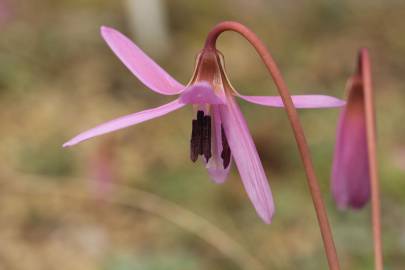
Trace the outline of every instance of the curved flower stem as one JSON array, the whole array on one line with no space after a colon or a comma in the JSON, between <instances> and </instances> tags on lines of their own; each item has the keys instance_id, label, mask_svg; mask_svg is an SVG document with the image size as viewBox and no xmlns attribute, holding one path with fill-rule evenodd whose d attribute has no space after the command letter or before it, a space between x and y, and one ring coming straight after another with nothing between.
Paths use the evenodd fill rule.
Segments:
<instances>
[{"instance_id":1,"label":"curved flower stem","mask_svg":"<svg viewBox=\"0 0 405 270\"><path fill-rule=\"evenodd\" d=\"M368 50L364 48L360 50L359 55L358 71L363 79L363 84L364 94L367 139L367 144L368 150L371 198L371 202L372 222L374 245L374 254L375 270L383 270L383 256L382 252L381 229L380 197L380 192L376 151L376 132L375 115L374 102L371 77L371 68L368 51Z\"/></svg>"},{"instance_id":2,"label":"curved flower stem","mask_svg":"<svg viewBox=\"0 0 405 270\"><path fill-rule=\"evenodd\" d=\"M313 164L311 159L310 152L299 118L297 111L294 106L288 89L276 64L263 42L249 29L245 26L236 22L222 22L215 26L210 32L207 37L204 50L215 50L216 40L221 33L227 31L233 31L239 33L250 42L260 56L272 77L276 85L287 112L289 120L293 130L294 134L305 169L308 183L320 228L328 263L330 270L339 270L340 268L336 250L324 203L322 198L320 188L314 170Z\"/></svg>"}]
</instances>

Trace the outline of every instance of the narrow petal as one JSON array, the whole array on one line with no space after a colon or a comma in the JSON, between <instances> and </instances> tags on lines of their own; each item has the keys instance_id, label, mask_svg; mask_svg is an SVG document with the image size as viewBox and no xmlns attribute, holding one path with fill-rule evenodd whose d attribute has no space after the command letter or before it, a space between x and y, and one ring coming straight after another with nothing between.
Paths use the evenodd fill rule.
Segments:
<instances>
[{"instance_id":1,"label":"narrow petal","mask_svg":"<svg viewBox=\"0 0 405 270\"><path fill-rule=\"evenodd\" d=\"M271 223L272 217L274 213L274 204L271 191L261 162L252 138L244 118L233 96L229 95L227 97L227 105L220 106L221 116L226 136L234 159L237 166L243 183L247 193L255 208L259 216L267 223Z\"/></svg>"},{"instance_id":2,"label":"narrow petal","mask_svg":"<svg viewBox=\"0 0 405 270\"><path fill-rule=\"evenodd\" d=\"M184 88L184 86L178 82L168 74L139 48L128 38L116 30L108 27L103 26L101 29L101 35L113 51L129 70L141 81L152 90L161 94L168 95L172 95L180 93Z\"/></svg>"},{"instance_id":3,"label":"narrow petal","mask_svg":"<svg viewBox=\"0 0 405 270\"><path fill-rule=\"evenodd\" d=\"M185 104L181 103L177 99L169 103L159 107L143 111L120 117L100 125L94 128L84 132L78 135L64 144L63 147L71 146L88 139L104 134L124 128L146 121L155 118L159 117L185 106Z\"/></svg>"},{"instance_id":4,"label":"narrow petal","mask_svg":"<svg viewBox=\"0 0 405 270\"><path fill-rule=\"evenodd\" d=\"M351 89L353 90L349 97L347 106L341 112L337 133L337 138L333 163L331 184L332 194L339 208L343 209L350 208L358 209L364 206L368 201L370 197L370 192L369 169L366 131L366 127L364 107L364 97L361 89Z\"/></svg>"},{"instance_id":5,"label":"narrow petal","mask_svg":"<svg viewBox=\"0 0 405 270\"><path fill-rule=\"evenodd\" d=\"M204 81L203 81L192 84L188 87L181 93L180 97L180 101L186 104L225 104L224 100L221 99L215 92L209 83Z\"/></svg>"},{"instance_id":6,"label":"narrow petal","mask_svg":"<svg viewBox=\"0 0 405 270\"><path fill-rule=\"evenodd\" d=\"M219 106L213 105L211 111L211 115L213 120L212 125L213 126L212 131L212 156L209 161L206 165L206 167L211 178L214 182L220 184L225 182L228 176L231 165L231 160L224 169L224 162L221 156L223 150L222 131L222 124Z\"/></svg>"},{"instance_id":7,"label":"narrow petal","mask_svg":"<svg viewBox=\"0 0 405 270\"><path fill-rule=\"evenodd\" d=\"M345 105L345 101L339 99L331 96L321 95L296 95L291 97L293 102L296 108L310 109L311 108L328 108L341 107ZM285 107L280 96L251 96L237 95L241 98L249 102L261 105L273 107Z\"/></svg>"}]
</instances>

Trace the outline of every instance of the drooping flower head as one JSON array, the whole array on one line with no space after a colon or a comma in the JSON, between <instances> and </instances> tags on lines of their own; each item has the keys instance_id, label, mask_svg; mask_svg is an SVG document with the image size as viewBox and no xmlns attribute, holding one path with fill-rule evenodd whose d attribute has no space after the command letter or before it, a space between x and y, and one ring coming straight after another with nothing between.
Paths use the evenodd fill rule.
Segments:
<instances>
[{"instance_id":1,"label":"drooping flower head","mask_svg":"<svg viewBox=\"0 0 405 270\"><path fill-rule=\"evenodd\" d=\"M337 136L332 170L331 183L331 189L338 208L343 209L351 208L358 209L363 207L370 200L370 187L369 164L366 127L365 102L365 88L363 60L367 52L363 49L359 55L357 70L353 76L347 81L347 104L342 109L337 129Z\"/></svg>"},{"instance_id":2,"label":"drooping flower head","mask_svg":"<svg viewBox=\"0 0 405 270\"><path fill-rule=\"evenodd\" d=\"M64 144L65 147L74 145L87 139L159 117L188 105L193 107L192 129L190 144L190 158L194 162L200 157L213 181L217 183L222 183L226 180L233 158L239 171L244 187L258 214L266 223L270 223L274 212L274 204L268 181L251 135L244 118L234 97L239 97L247 101L265 106L282 107L283 105L280 96L244 96L238 93L231 85L225 72L223 55L215 49L206 48L201 51L197 58L193 76L189 83L185 86L175 80L160 67L125 36L117 31L107 27L101 27L101 34L112 50L134 75L153 91L165 95L178 95L178 98L171 102L162 106L132 114L107 122L80 134ZM306 95L302 96L293 96L294 105L298 108L316 108L341 107L345 102L332 97L320 95Z\"/></svg>"}]
</instances>

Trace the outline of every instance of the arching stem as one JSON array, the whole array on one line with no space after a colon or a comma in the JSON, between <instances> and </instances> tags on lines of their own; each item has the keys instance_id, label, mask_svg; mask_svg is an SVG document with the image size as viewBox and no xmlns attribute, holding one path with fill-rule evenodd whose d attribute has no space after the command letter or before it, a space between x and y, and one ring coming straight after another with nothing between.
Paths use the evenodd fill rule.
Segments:
<instances>
[{"instance_id":1,"label":"arching stem","mask_svg":"<svg viewBox=\"0 0 405 270\"><path fill-rule=\"evenodd\" d=\"M371 197L371 208L374 250L375 270L383 270L383 256L382 252L381 229L380 197L380 192L377 161L376 146L376 132L375 115L373 94L371 76L371 68L368 51L368 50L364 48L360 50L359 55L358 71L363 79L363 83L364 95L367 138L368 155Z\"/></svg>"},{"instance_id":2,"label":"arching stem","mask_svg":"<svg viewBox=\"0 0 405 270\"><path fill-rule=\"evenodd\" d=\"M308 184L315 209L323 241L329 267L330 270L339 270L340 268L336 250L324 203L321 194L320 188L314 170L313 164L311 159L310 152L299 118L297 111L294 106L288 89L276 64L263 42L247 27L237 22L222 22L215 26L210 32L207 37L204 50L215 50L217 37L222 33L226 31L233 31L238 33L248 40L250 44L254 47L266 66L276 85L285 107L291 125L293 130L300 154L306 173Z\"/></svg>"}]
</instances>

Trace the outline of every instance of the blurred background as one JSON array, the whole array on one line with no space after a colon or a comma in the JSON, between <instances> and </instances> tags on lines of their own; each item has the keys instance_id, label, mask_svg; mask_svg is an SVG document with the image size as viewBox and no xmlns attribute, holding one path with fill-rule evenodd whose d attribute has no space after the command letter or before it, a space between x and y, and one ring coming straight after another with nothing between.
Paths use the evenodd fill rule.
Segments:
<instances>
[{"instance_id":1,"label":"blurred background","mask_svg":"<svg viewBox=\"0 0 405 270\"><path fill-rule=\"evenodd\" d=\"M238 20L253 29L269 47L278 63L292 92L296 94L313 93L332 95L343 98L346 79L354 72L357 50L363 46L369 47L372 59L377 113L382 202L383 237L386 269L405 269L405 129L404 125L405 105L405 37L403 33L405 22L405 2L392 0L353 1L231 0L214 1L160 0L96 0L0 0L0 269L118 270L141 269L327 269L326 262L313 208L291 130L283 110L266 108L240 102L266 170L274 194L277 211L272 224L267 226L259 220L244 191L235 166L226 184L216 185L210 181L202 164L189 161L189 142L191 130L191 109L187 108L158 119L86 142L70 149L62 149L61 144L82 131L115 117L163 104L171 99L153 93L140 83L111 52L99 35L100 25L113 26L132 38L137 44L180 82L187 83L192 73L195 58L210 28L222 20ZM336 209L329 192L329 181L338 109L300 111L324 195L343 269L373 269L369 206L358 212L341 212ZM272 81L252 48L235 33L225 33L219 40L218 46L225 56L228 73L233 83L243 94L276 95Z\"/></svg>"}]
</instances>

